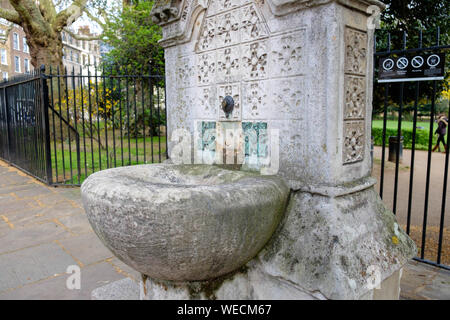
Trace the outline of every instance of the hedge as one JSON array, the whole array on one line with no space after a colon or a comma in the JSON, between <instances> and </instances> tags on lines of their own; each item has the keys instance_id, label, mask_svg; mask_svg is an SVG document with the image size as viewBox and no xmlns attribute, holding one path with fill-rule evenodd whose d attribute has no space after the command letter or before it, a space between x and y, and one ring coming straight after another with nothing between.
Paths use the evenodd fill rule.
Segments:
<instances>
[{"instance_id":1,"label":"hedge","mask_svg":"<svg viewBox=\"0 0 450 320\"><path fill-rule=\"evenodd\" d=\"M428 150L429 132L428 130L418 129L416 131L416 149L423 150ZM406 128L402 130L402 135L404 138L404 145L403 143L404 148L411 149L412 145L412 141L413 129ZM382 146L383 128L372 128L372 135L374 138L374 144L378 146ZM386 131L386 148L388 145L390 136L397 136L397 129L393 129L387 128ZM435 145L437 141L437 135L433 135L433 145Z\"/></svg>"}]
</instances>

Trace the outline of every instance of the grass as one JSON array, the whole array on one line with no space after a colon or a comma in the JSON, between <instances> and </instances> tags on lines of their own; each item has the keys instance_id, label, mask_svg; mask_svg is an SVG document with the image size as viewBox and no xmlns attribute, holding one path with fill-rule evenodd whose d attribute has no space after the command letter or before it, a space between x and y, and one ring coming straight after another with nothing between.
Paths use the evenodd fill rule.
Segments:
<instances>
[{"instance_id":1,"label":"grass","mask_svg":"<svg viewBox=\"0 0 450 320\"><path fill-rule=\"evenodd\" d=\"M398 127L398 121L396 120L387 120L387 128L390 129L397 129ZM421 127L424 129L419 129L429 132L429 122L417 122L417 127ZM407 129L413 129L413 122L411 121L402 121L402 128ZM383 128L383 120L373 120L372 123L372 127L377 128ZM434 129L436 129L437 125L438 124L434 124Z\"/></svg>"},{"instance_id":2,"label":"grass","mask_svg":"<svg viewBox=\"0 0 450 320\"><path fill-rule=\"evenodd\" d=\"M109 168L132 165L154 163L159 163L166 159L166 137L146 137L144 142L144 137L136 138L130 138L130 142L126 136L121 141L120 137L115 137L115 153L112 134L108 134L108 150L106 150L106 135L101 137L103 147L100 147L98 142L87 137L80 136L80 167L78 167L77 160L77 152L75 140L71 141L69 148L69 140L63 142L57 141L55 146L55 141L51 141L51 146L53 177L54 182L61 184L80 184L92 173ZM152 155L152 147L153 149L153 158Z\"/></svg>"},{"instance_id":3,"label":"grass","mask_svg":"<svg viewBox=\"0 0 450 320\"><path fill-rule=\"evenodd\" d=\"M422 121L417 123L416 143L415 148L417 150L428 150L428 146L430 127L430 123L427 121L424 122ZM411 149L412 145L412 139L413 121L402 121L402 135L405 136L404 149ZM397 135L398 124L398 120L388 120L386 127L390 132L387 133L386 142L386 146L388 146L388 139L390 135ZM372 128L379 130L377 134L380 135L380 132L383 128L383 120L373 120L372 124ZM434 133L437 127L437 123L434 123L433 128L433 147L437 142L437 137ZM379 137L375 139L375 145L381 146L381 140L380 136L376 136ZM375 135L374 131L372 135ZM442 144L440 148L443 148Z\"/></svg>"}]
</instances>

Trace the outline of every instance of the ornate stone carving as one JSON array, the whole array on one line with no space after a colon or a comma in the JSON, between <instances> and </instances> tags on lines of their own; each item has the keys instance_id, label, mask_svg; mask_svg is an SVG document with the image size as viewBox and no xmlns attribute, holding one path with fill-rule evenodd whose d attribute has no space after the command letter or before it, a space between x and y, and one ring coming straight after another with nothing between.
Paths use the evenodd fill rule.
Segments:
<instances>
[{"instance_id":1,"label":"ornate stone carving","mask_svg":"<svg viewBox=\"0 0 450 320\"><path fill-rule=\"evenodd\" d=\"M237 121L241 120L241 107L240 98L241 100L240 85L238 84L231 84L227 85L222 85L218 87L218 96L217 105L219 117L219 121ZM227 118L221 107L221 103L226 96L231 96L234 101L234 108L229 118Z\"/></svg>"},{"instance_id":2,"label":"ornate stone carving","mask_svg":"<svg viewBox=\"0 0 450 320\"><path fill-rule=\"evenodd\" d=\"M265 41L260 41L262 42L257 42L246 45L243 46L243 54L242 52L243 59L244 79L248 80L259 79L265 78L267 73L267 46Z\"/></svg>"},{"instance_id":3,"label":"ornate stone carving","mask_svg":"<svg viewBox=\"0 0 450 320\"><path fill-rule=\"evenodd\" d=\"M295 77L295 78L280 80L273 80L270 82L276 81L276 85L274 83L269 86L272 88L271 96L271 100L270 104L275 106L279 109L280 118L283 118L283 115L289 115L291 119L298 119L301 112L300 109L304 105L304 101L305 93L301 92L301 88L304 88L304 81L303 77Z\"/></svg>"},{"instance_id":4,"label":"ornate stone carving","mask_svg":"<svg viewBox=\"0 0 450 320\"><path fill-rule=\"evenodd\" d=\"M242 8L241 29L241 35L242 41L246 41L255 40L268 35L268 32L263 21L258 12L255 6L252 4Z\"/></svg>"},{"instance_id":5,"label":"ornate stone carving","mask_svg":"<svg viewBox=\"0 0 450 320\"><path fill-rule=\"evenodd\" d=\"M232 47L224 49L217 51L217 78L218 82L232 82L237 81L239 76L240 60L240 52L239 47Z\"/></svg>"},{"instance_id":6,"label":"ornate stone carving","mask_svg":"<svg viewBox=\"0 0 450 320\"><path fill-rule=\"evenodd\" d=\"M365 78L367 63L367 33L346 27L345 32L345 42L346 46L345 57L345 79L344 83L345 87L344 124L344 139L343 164L351 164L364 160L365 135L366 97L366 78Z\"/></svg>"},{"instance_id":7,"label":"ornate stone carving","mask_svg":"<svg viewBox=\"0 0 450 320\"><path fill-rule=\"evenodd\" d=\"M239 28L239 10L233 10L233 11L217 16L217 20L218 25L216 33L217 39L216 38L217 43L217 47L221 47L228 46L239 43L240 39Z\"/></svg>"},{"instance_id":8,"label":"ornate stone carving","mask_svg":"<svg viewBox=\"0 0 450 320\"><path fill-rule=\"evenodd\" d=\"M216 65L215 58L215 54L213 53L205 53L197 56L198 81L199 85L206 85L210 83L215 80Z\"/></svg>"},{"instance_id":9,"label":"ornate stone carving","mask_svg":"<svg viewBox=\"0 0 450 320\"><path fill-rule=\"evenodd\" d=\"M224 11L237 7L241 5L240 0L211 0L211 4L209 5L210 9L208 10L208 14L211 15L223 12Z\"/></svg>"},{"instance_id":10,"label":"ornate stone carving","mask_svg":"<svg viewBox=\"0 0 450 320\"><path fill-rule=\"evenodd\" d=\"M194 84L196 70L195 65L195 56L190 56L186 57L183 57L178 59L177 68L177 80L180 88L185 88L193 86Z\"/></svg>"},{"instance_id":11,"label":"ornate stone carving","mask_svg":"<svg viewBox=\"0 0 450 320\"><path fill-rule=\"evenodd\" d=\"M361 120L362 121L346 121L344 124L344 137L343 164L349 164L361 161L364 159L365 143L365 121Z\"/></svg>"},{"instance_id":12,"label":"ornate stone carving","mask_svg":"<svg viewBox=\"0 0 450 320\"><path fill-rule=\"evenodd\" d=\"M205 19L203 24L197 49L201 51L212 50L210 49L215 49L215 30L216 26L215 17L210 17L212 18L207 18Z\"/></svg>"},{"instance_id":13,"label":"ornate stone carving","mask_svg":"<svg viewBox=\"0 0 450 320\"><path fill-rule=\"evenodd\" d=\"M297 32L279 37L275 37L271 39L271 47L272 49L270 54L271 70L270 74L276 76L283 76L296 75L304 73L304 55L303 51L304 43L304 31Z\"/></svg>"},{"instance_id":14,"label":"ornate stone carving","mask_svg":"<svg viewBox=\"0 0 450 320\"><path fill-rule=\"evenodd\" d=\"M199 112L194 115L200 119L215 119L217 115L216 110L214 107L217 99L216 95L216 91L214 86L208 87L200 87L197 95L197 105L200 105Z\"/></svg>"},{"instance_id":15,"label":"ornate stone carving","mask_svg":"<svg viewBox=\"0 0 450 320\"><path fill-rule=\"evenodd\" d=\"M256 119L261 117L261 115L268 115L264 114L267 104L267 91L266 82L258 81L260 82L250 82L245 84L245 97L243 103L243 113L244 119Z\"/></svg>"},{"instance_id":16,"label":"ornate stone carving","mask_svg":"<svg viewBox=\"0 0 450 320\"><path fill-rule=\"evenodd\" d=\"M366 99L366 82L364 77L360 77L347 75L345 77L345 110L344 119L346 120L365 119Z\"/></svg>"},{"instance_id":17,"label":"ornate stone carving","mask_svg":"<svg viewBox=\"0 0 450 320\"><path fill-rule=\"evenodd\" d=\"M366 75L367 45L367 34L364 32L358 31L347 27L345 31L346 54L345 71L346 73L362 75Z\"/></svg>"},{"instance_id":18,"label":"ornate stone carving","mask_svg":"<svg viewBox=\"0 0 450 320\"><path fill-rule=\"evenodd\" d=\"M179 11L177 7L175 5L172 0L156 0L150 14L152 17L152 21L155 23L163 23L168 21L172 18L174 18L178 15Z\"/></svg>"}]
</instances>

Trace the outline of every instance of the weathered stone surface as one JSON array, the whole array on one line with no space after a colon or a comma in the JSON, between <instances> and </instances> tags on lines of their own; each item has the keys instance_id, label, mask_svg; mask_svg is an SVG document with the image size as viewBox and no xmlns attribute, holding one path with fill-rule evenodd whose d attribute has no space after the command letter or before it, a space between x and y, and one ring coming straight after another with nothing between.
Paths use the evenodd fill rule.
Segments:
<instances>
[{"instance_id":1,"label":"weathered stone surface","mask_svg":"<svg viewBox=\"0 0 450 320\"><path fill-rule=\"evenodd\" d=\"M273 239L258 256L261 261L262 269L269 274L300 285L310 292L319 292L329 299L357 299L371 290L370 281L379 272L379 281L383 281L405 265L416 253L415 244L397 224L394 216L384 205L372 186L362 191L338 197L332 197L302 192L292 193L289 207L284 220Z\"/></svg>"},{"instance_id":2,"label":"weathered stone surface","mask_svg":"<svg viewBox=\"0 0 450 320\"><path fill-rule=\"evenodd\" d=\"M198 165L147 165L106 170L92 175L85 181L81 188L83 202L89 220L94 230L106 246L120 259L142 273L156 279L180 281L212 279L236 270L256 255L272 236L285 210L289 190L281 178L273 176L261 176L251 173L226 170L214 166Z\"/></svg>"},{"instance_id":3,"label":"weathered stone surface","mask_svg":"<svg viewBox=\"0 0 450 320\"><path fill-rule=\"evenodd\" d=\"M362 191L338 197L331 197L303 192L292 192L289 207L276 233L256 258L247 264L246 268L226 278L202 283L179 283L147 281L148 293L140 298L148 299L316 299L398 299L400 278L399 271L416 252L415 244L397 225L393 214L386 209L373 188L371 187ZM381 283L381 290L376 289Z\"/></svg>"}]
</instances>

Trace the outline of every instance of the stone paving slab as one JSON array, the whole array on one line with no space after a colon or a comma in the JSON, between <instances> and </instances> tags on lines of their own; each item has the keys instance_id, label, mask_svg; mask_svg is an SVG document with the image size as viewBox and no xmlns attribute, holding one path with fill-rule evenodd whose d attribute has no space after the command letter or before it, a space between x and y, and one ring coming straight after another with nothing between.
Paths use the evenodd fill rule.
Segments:
<instances>
[{"instance_id":1,"label":"stone paving slab","mask_svg":"<svg viewBox=\"0 0 450 320\"><path fill-rule=\"evenodd\" d=\"M25 249L2 255L0 261L0 268L1 272L0 283L0 292L13 288L18 288L30 283L58 274L62 274L66 272L68 266L76 264L75 260L60 247L54 243L51 243Z\"/></svg>"},{"instance_id":2,"label":"stone paving slab","mask_svg":"<svg viewBox=\"0 0 450 320\"><path fill-rule=\"evenodd\" d=\"M401 299L408 300L450 300L450 271L428 265L415 261L411 261L404 270L402 278Z\"/></svg>"},{"instance_id":3,"label":"stone paving slab","mask_svg":"<svg viewBox=\"0 0 450 320\"><path fill-rule=\"evenodd\" d=\"M96 289L119 280L125 279L123 275L117 273L111 264L107 262L104 262L81 268L81 285L79 290L68 290L66 283L70 275L64 274L27 285L11 291L0 293L0 300L15 300L19 299L32 300L90 300L92 291Z\"/></svg>"},{"instance_id":4,"label":"stone paving slab","mask_svg":"<svg viewBox=\"0 0 450 320\"><path fill-rule=\"evenodd\" d=\"M113 258L113 254L99 241L96 235L92 232L78 236L73 237L59 241L60 244L69 252L78 259L79 262L84 266L90 265L98 262Z\"/></svg>"},{"instance_id":5,"label":"stone paving slab","mask_svg":"<svg viewBox=\"0 0 450 320\"><path fill-rule=\"evenodd\" d=\"M1 161L0 162L0 299L90 299L92 290L107 284L127 277L128 273L112 262L112 254L100 241L93 232L83 210L79 188L53 188L43 184ZM68 266L80 266L81 276L81 290L67 290L66 282L70 274L66 273Z\"/></svg>"}]
</instances>

